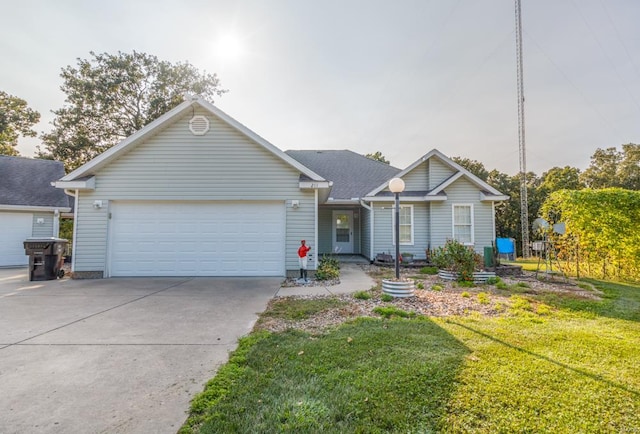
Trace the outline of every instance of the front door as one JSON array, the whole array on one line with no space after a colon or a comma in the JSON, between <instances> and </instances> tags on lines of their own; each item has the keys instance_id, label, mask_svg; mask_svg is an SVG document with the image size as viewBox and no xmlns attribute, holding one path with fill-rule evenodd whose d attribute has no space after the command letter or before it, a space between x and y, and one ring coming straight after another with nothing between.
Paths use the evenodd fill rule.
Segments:
<instances>
[{"instance_id":1,"label":"front door","mask_svg":"<svg viewBox=\"0 0 640 434\"><path fill-rule=\"evenodd\" d=\"M349 254L353 253L353 211L333 211L333 220L332 224L333 228L332 232L333 234L333 252L336 253Z\"/></svg>"}]
</instances>

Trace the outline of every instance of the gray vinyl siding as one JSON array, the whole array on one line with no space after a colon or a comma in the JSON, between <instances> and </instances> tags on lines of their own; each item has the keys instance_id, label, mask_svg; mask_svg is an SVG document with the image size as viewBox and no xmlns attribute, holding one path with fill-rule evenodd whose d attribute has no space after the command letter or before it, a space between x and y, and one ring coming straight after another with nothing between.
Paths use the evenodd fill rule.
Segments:
<instances>
[{"instance_id":1,"label":"gray vinyl siding","mask_svg":"<svg viewBox=\"0 0 640 434\"><path fill-rule=\"evenodd\" d=\"M353 210L353 254L359 254L362 252L361 247L361 212L359 208Z\"/></svg>"},{"instance_id":2,"label":"gray vinyl siding","mask_svg":"<svg viewBox=\"0 0 640 434\"><path fill-rule=\"evenodd\" d=\"M361 228L360 226L361 240L361 254L370 260L374 258L371 251L371 213L367 208L362 208L360 214Z\"/></svg>"},{"instance_id":3,"label":"gray vinyl siding","mask_svg":"<svg viewBox=\"0 0 640 434\"><path fill-rule=\"evenodd\" d=\"M387 203L374 203L374 236L375 236L373 257L379 253L388 253L395 257L395 246L393 243L393 227L392 222L393 202ZM413 245L400 244L400 252L413 253L415 257L424 259L426 255L425 252L429 245L429 214L428 203L424 202L408 203L403 202L401 205L413 205L413 230L414 232Z\"/></svg>"},{"instance_id":4,"label":"gray vinyl siding","mask_svg":"<svg viewBox=\"0 0 640 434\"><path fill-rule=\"evenodd\" d=\"M38 238L47 238L53 236L53 223L54 217L52 213L43 213L37 212L33 214L32 232L32 236ZM36 223L39 218L44 220L43 224Z\"/></svg>"},{"instance_id":5,"label":"gray vinyl siding","mask_svg":"<svg viewBox=\"0 0 640 434\"><path fill-rule=\"evenodd\" d=\"M328 208L323 207L318 210L318 254L325 254L332 253L332 214L333 208Z\"/></svg>"},{"instance_id":6,"label":"gray vinyl siding","mask_svg":"<svg viewBox=\"0 0 640 434\"><path fill-rule=\"evenodd\" d=\"M408 173L403 176L402 178L405 183L405 191L424 191L429 190L429 178L428 161L420 164L414 168Z\"/></svg>"},{"instance_id":7,"label":"gray vinyl siding","mask_svg":"<svg viewBox=\"0 0 640 434\"><path fill-rule=\"evenodd\" d=\"M447 194L448 200L443 202L431 202L431 228L433 248L444 245L447 240L453 238L452 208L454 204L473 204L474 239L474 250L482 254L484 246L490 246L495 236L493 232L493 210L491 202L480 202L480 192L476 186L464 178L461 178L445 189Z\"/></svg>"},{"instance_id":8,"label":"gray vinyl siding","mask_svg":"<svg viewBox=\"0 0 640 434\"><path fill-rule=\"evenodd\" d=\"M445 164L440 160L436 157L428 159L429 165L429 188L430 190L435 188L444 181L453 175L455 172L452 168Z\"/></svg>"},{"instance_id":9,"label":"gray vinyl siding","mask_svg":"<svg viewBox=\"0 0 640 434\"><path fill-rule=\"evenodd\" d=\"M353 253L357 254L361 253L361 225L360 221L361 217L361 212L360 208L330 207L321 207L318 213L319 217L318 228L319 239L318 244L318 250L319 254L329 254L333 253L333 211L353 211Z\"/></svg>"},{"instance_id":10,"label":"gray vinyl siding","mask_svg":"<svg viewBox=\"0 0 640 434\"><path fill-rule=\"evenodd\" d=\"M96 173L96 191L81 192L78 205L75 271L104 271L106 266L109 213L108 204L110 200L161 201L286 201L285 270L298 269L297 252L301 239L305 239L315 248L315 196L313 190L299 190L299 171L205 110L196 110L195 114L205 115L210 120L210 129L204 136L195 136L188 130L188 122L193 113L189 113L138 145ZM94 200L103 200L103 209L93 209ZM299 208L293 209L290 205L290 200L299 200ZM315 261L310 261L309 268L315 268Z\"/></svg>"}]
</instances>

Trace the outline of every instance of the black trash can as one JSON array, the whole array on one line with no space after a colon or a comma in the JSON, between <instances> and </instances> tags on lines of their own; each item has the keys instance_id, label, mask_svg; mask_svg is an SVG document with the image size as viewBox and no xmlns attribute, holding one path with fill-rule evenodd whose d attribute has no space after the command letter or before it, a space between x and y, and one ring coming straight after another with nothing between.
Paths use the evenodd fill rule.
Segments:
<instances>
[{"instance_id":1,"label":"black trash can","mask_svg":"<svg viewBox=\"0 0 640 434\"><path fill-rule=\"evenodd\" d=\"M64 260L64 255L67 249L68 240L57 238L30 238L24 241L25 254L29 256L29 281L55 280L64 276L64 272L62 268Z\"/></svg>"}]
</instances>

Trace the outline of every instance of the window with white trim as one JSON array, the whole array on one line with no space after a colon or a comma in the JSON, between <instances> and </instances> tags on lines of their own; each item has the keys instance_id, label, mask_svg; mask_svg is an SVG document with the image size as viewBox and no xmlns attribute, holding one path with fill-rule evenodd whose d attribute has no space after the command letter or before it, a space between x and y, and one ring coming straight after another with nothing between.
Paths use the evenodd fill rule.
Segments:
<instances>
[{"instance_id":1,"label":"window with white trim","mask_svg":"<svg viewBox=\"0 0 640 434\"><path fill-rule=\"evenodd\" d=\"M399 216L399 229L400 245L414 245L413 213L413 205L400 205ZM393 243L395 246L395 205L392 208L392 223Z\"/></svg>"},{"instance_id":2,"label":"window with white trim","mask_svg":"<svg viewBox=\"0 0 640 434\"><path fill-rule=\"evenodd\" d=\"M463 244L470 245L474 244L473 211L473 205L469 204L457 204L453 206L453 238Z\"/></svg>"}]
</instances>

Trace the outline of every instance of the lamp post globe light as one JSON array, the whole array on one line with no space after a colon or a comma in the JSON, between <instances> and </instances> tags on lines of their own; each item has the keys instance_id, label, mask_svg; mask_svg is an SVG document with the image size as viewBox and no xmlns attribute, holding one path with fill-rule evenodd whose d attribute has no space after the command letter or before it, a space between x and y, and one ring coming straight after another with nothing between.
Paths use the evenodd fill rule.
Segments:
<instances>
[{"instance_id":1,"label":"lamp post globe light","mask_svg":"<svg viewBox=\"0 0 640 434\"><path fill-rule=\"evenodd\" d=\"M399 247L400 243L399 236L399 211L400 207L399 200L399 194L404 191L405 185L404 181L399 178L392 178L389 183L389 189L395 196L395 223L394 227L395 233L395 276L398 281L400 277L399 268L399 257L400 251Z\"/></svg>"}]
</instances>

